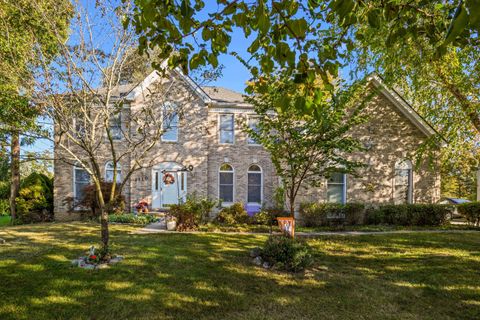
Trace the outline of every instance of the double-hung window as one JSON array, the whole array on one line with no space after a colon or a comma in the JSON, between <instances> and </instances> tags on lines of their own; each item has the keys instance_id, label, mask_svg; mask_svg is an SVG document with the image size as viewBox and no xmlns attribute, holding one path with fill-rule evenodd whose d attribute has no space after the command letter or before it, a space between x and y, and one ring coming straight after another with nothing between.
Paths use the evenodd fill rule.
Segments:
<instances>
[{"instance_id":1,"label":"double-hung window","mask_svg":"<svg viewBox=\"0 0 480 320\"><path fill-rule=\"evenodd\" d=\"M329 178L327 182L327 201L331 203L335 203L346 204L346 174L342 173L333 173Z\"/></svg>"},{"instance_id":2,"label":"double-hung window","mask_svg":"<svg viewBox=\"0 0 480 320\"><path fill-rule=\"evenodd\" d=\"M248 120L248 126L252 131L257 132L258 132L258 125L259 121L258 117L249 117ZM257 140L253 137L249 135L247 139L247 144L252 145L257 145L259 144Z\"/></svg>"},{"instance_id":3,"label":"double-hung window","mask_svg":"<svg viewBox=\"0 0 480 320\"><path fill-rule=\"evenodd\" d=\"M262 204L262 182L263 184L262 177L262 172L259 166L254 164L249 167L247 174L248 178L247 195L247 202L251 203Z\"/></svg>"},{"instance_id":4,"label":"double-hung window","mask_svg":"<svg viewBox=\"0 0 480 320\"><path fill-rule=\"evenodd\" d=\"M219 119L219 140L221 144L233 144L234 142L234 115L232 114L220 114Z\"/></svg>"},{"instance_id":5,"label":"double-hung window","mask_svg":"<svg viewBox=\"0 0 480 320\"><path fill-rule=\"evenodd\" d=\"M114 169L113 162L111 161L109 162L107 162L105 168L105 181L108 182L113 182ZM117 168L116 182L119 183L123 180L122 179L121 174L122 176L121 165L119 164L117 164Z\"/></svg>"},{"instance_id":6,"label":"double-hung window","mask_svg":"<svg viewBox=\"0 0 480 320\"><path fill-rule=\"evenodd\" d=\"M397 204L413 203L413 169L412 162L408 160L403 160L405 161L400 161L395 164L394 190L394 203Z\"/></svg>"},{"instance_id":7,"label":"double-hung window","mask_svg":"<svg viewBox=\"0 0 480 320\"><path fill-rule=\"evenodd\" d=\"M90 183L90 177L87 171L82 168L74 166L74 202L77 203L83 199L85 195L85 187L87 187Z\"/></svg>"},{"instance_id":8,"label":"double-hung window","mask_svg":"<svg viewBox=\"0 0 480 320\"><path fill-rule=\"evenodd\" d=\"M115 114L110 117L109 122L110 132L113 140L121 140L122 138L122 124L121 113L117 113L119 114Z\"/></svg>"}]
</instances>

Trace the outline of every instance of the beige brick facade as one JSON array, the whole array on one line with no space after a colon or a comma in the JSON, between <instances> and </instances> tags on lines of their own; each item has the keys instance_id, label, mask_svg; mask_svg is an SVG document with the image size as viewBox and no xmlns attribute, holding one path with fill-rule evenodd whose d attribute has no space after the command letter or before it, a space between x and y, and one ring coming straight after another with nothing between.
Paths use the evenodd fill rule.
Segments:
<instances>
[{"instance_id":1,"label":"beige brick facade","mask_svg":"<svg viewBox=\"0 0 480 320\"><path fill-rule=\"evenodd\" d=\"M245 203L247 196L247 171L250 165L255 164L261 166L263 181L263 204L268 206L272 205L273 194L279 182L268 154L261 146L247 144L247 135L241 130L247 118L254 115L253 110L230 91L221 91L222 94L232 93L226 100L211 98L214 92L206 90L209 94L197 95L195 100L187 102L180 117L177 142L158 142L145 161L159 164L167 162L174 162L181 166L193 166L193 171L187 173L186 192L218 199L219 193L219 168L224 163L230 164L234 169L234 201ZM353 134L369 147L367 152L350 155L354 159L363 161L367 166L359 171L359 177L348 176L346 184L346 202L381 203L393 203L395 163L412 155L426 138L426 134L413 122L383 93L379 93L368 105L365 111L369 116L369 122L354 129ZM69 211L64 199L73 196L73 166L60 161L61 153L56 147L54 203L56 219L78 219L78 213ZM413 202L428 203L439 201L440 181L438 170L431 170L425 162L413 172ZM124 191L130 210L139 200L144 199L151 203L153 183L152 168L145 168L132 175ZM219 144L219 114L233 114L235 118L235 144ZM305 190L299 201L326 201L327 186L326 181L321 188ZM121 164L124 169L131 165L131 159L125 159ZM128 107L134 109L142 100L133 100ZM129 112L127 107L123 120L128 121ZM185 89L195 93L195 89L185 84ZM100 149L106 156L110 153L105 149ZM105 163L109 160L105 155ZM123 141L119 141L120 148Z\"/></svg>"}]
</instances>

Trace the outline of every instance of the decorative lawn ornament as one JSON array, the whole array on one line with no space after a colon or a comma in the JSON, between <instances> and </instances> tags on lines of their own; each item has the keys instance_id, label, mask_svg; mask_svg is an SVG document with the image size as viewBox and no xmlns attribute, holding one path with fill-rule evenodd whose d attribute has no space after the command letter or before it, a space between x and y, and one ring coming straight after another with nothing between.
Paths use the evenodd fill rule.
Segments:
<instances>
[{"instance_id":1,"label":"decorative lawn ornament","mask_svg":"<svg viewBox=\"0 0 480 320\"><path fill-rule=\"evenodd\" d=\"M147 213L149 212L148 207L148 203L144 200L140 200L138 204L135 205L135 209L136 208L138 213Z\"/></svg>"},{"instance_id":2,"label":"decorative lawn ornament","mask_svg":"<svg viewBox=\"0 0 480 320\"><path fill-rule=\"evenodd\" d=\"M169 185L175 183L175 179L173 175L172 174L167 172L168 173L165 173L163 177L163 181L165 185Z\"/></svg>"},{"instance_id":3,"label":"decorative lawn ornament","mask_svg":"<svg viewBox=\"0 0 480 320\"><path fill-rule=\"evenodd\" d=\"M279 227L282 233L283 233L287 236L294 238L295 224L295 219L292 217L278 217L277 219Z\"/></svg>"}]
</instances>

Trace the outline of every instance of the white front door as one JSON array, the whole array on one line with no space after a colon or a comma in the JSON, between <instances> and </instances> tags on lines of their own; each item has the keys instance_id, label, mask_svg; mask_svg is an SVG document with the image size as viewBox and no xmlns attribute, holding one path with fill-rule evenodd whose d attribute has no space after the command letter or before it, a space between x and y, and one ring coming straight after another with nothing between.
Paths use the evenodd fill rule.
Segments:
<instances>
[{"instance_id":1,"label":"white front door","mask_svg":"<svg viewBox=\"0 0 480 320\"><path fill-rule=\"evenodd\" d=\"M152 174L152 208L157 209L166 208L170 205L179 203L184 201L186 197L186 172L178 171L181 167L177 164L173 165L171 163L167 163L154 167ZM173 183L165 183L166 180L172 180L171 177L173 177Z\"/></svg>"}]
</instances>

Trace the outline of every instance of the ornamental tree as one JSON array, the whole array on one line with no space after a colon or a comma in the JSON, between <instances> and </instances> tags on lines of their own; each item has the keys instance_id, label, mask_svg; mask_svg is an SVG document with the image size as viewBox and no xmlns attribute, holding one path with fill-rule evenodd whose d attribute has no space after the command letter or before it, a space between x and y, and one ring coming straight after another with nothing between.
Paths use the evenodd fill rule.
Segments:
<instances>
[{"instance_id":1,"label":"ornamental tree","mask_svg":"<svg viewBox=\"0 0 480 320\"><path fill-rule=\"evenodd\" d=\"M362 149L361 143L349 135L349 131L355 126L363 122L365 118L361 115L361 111L369 97L361 94L364 83L358 83L347 89L326 90L317 80L317 90L311 90L304 86L299 91L294 78L285 77L281 72L270 76L262 77L260 81L250 84L253 95L246 99L253 105L258 116L258 121L254 128L244 126L247 133L270 153L272 161L277 173L281 178L288 202L289 211L293 217L298 193L302 188L318 186L324 178L336 172L355 174L357 168L363 166L360 162L349 160L349 154ZM312 109L315 115L302 115L295 111L299 104L303 104L300 108ZM281 100L283 104L277 104Z\"/></svg>"}]
</instances>

